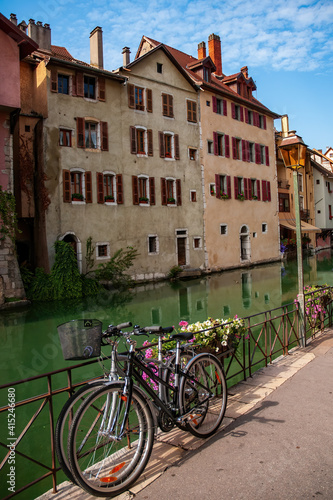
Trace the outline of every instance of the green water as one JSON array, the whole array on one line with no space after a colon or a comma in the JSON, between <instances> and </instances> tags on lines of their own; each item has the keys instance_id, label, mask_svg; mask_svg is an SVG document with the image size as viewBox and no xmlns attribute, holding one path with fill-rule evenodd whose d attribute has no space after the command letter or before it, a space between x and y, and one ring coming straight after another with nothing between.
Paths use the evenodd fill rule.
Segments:
<instances>
[{"instance_id":1,"label":"green water","mask_svg":"<svg viewBox=\"0 0 333 500\"><path fill-rule=\"evenodd\" d=\"M152 325L173 326L177 327L181 319L190 322L202 321L210 316L216 318L243 317L269 310L294 301L297 294L297 261L287 261L252 268L225 272L194 280L171 283L167 282L142 285L126 293L103 292L100 296L80 301L35 304L28 308L0 312L0 334L2 349L2 360L0 366L0 384L7 383L70 366L76 362L64 361L57 331L57 325L76 318L95 318L101 320L105 329L109 323L116 324L127 321L144 326ZM49 455L50 441L48 431L49 419L46 407L42 412L33 428L22 441L22 450L28 455L38 459ZM304 259L304 284L333 284L332 256L329 250ZM28 465L26 460L17 456L16 466L19 471L16 488L35 477L34 470L41 474L41 469L34 465ZM23 399L47 390L46 382L38 382L24 384L16 389L17 400ZM37 409L40 402L17 409L17 422L16 436L21 431ZM51 482L44 481L28 492L21 494L17 498L34 498L52 486ZM101 372L100 369L94 365L75 375L74 382ZM0 487L1 499L8 493L3 474L6 474L6 466L0 473ZM7 428L6 415L2 414L0 425L1 442L6 440L4 433ZM59 375L53 381L53 388L65 386L66 382L65 375ZM55 415L64 403L64 396L58 396L54 401ZM7 391L0 391L0 406L6 403ZM1 450L0 460L4 457L4 449Z\"/></svg>"}]
</instances>

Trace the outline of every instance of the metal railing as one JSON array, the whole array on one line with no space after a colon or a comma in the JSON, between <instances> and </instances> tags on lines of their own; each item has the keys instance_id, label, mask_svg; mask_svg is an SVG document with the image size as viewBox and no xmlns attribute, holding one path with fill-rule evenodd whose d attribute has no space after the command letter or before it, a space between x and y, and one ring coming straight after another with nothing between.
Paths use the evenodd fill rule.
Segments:
<instances>
[{"instance_id":1,"label":"metal railing","mask_svg":"<svg viewBox=\"0 0 333 500\"><path fill-rule=\"evenodd\" d=\"M42 393L15 402L16 421L21 423L15 427L21 429L18 435L8 440L1 438L0 445L5 450L0 466L1 485L8 484L8 496L2 496L3 500L16 496L44 480L52 479L53 492L57 492L57 475L61 469L57 464L54 444L55 404L56 398L66 393L70 396L74 390L95 377L73 383L73 379L77 377L78 371L96 363L98 359L63 369L0 386L0 396L9 396L17 388L26 384L30 385L37 381L45 384L46 390ZM287 355L291 348L301 345L299 335L299 326L300 318L298 301L268 311L243 318L247 333L242 337L239 347L236 352L230 351L221 355L226 373L229 387L252 375L256 370L269 364L276 358L282 355ZM332 301L333 289L330 287L309 291L305 296L306 317L305 322L305 344L319 332L328 326L332 326ZM23 448L23 443L30 439L34 439L33 434L34 425L40 419L44 409L48 409L48 422L43 422L47 432L50 449L50 453L47 459L43 461L35 456L30 456ZM10 465L13 452L16 458L34 468L34 476L31 481L17 486L15 481L15 488L10 491ZM13 407L9 403L0 408L0 429L5 429L10 421ZM52 388L59 383L59 377L66 377L65 382L60 383L61 387ZM38 467L42 472L35 472ZM51 487L50 482L45 491ZM21 498L27 498L25 493ZM43 442L44 447L48 444Z\"/></svg>"}]
</instances>

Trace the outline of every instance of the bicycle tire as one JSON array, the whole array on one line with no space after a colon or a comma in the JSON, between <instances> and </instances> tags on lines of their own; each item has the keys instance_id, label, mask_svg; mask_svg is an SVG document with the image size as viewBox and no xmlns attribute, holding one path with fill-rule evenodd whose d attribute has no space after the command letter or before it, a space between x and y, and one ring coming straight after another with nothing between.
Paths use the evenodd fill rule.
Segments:
<instances>
[{"instance_id":1,"label":"bicycle tire","mask_svg":"<svg viewBox=\"0 0 333 500\"><path fill-rule=\"evenodd\" d=\"M113 382L91 394L76 412L70 431L68 445L68 454L70 467L76 483L89 493L95 496L111 498L127 490L140 476L147 464L153 447L154 433L153 417L147 401L134 386L129 416L125 424L126 428L121 440L115 437L123 422L123 415L126 404L123 394L124 382Z\"/></svg>"},{"instance_id":2,"label":"bicycle tire","mask_svg":"<svg viewBox=\"0 0 333 500\"><path fill-rule=\"evenodd\" d=\"M55 446L57 458L60 466L67 477L71 482L76 483L70 468L67 453L67 446L68 434L71 422L72 416L82 403L87 396L93 391L97 389L106 382L105 379L100 379L80 387L65 403L58 417L55 428Z\"/></svg>"},{"instance_id":3,"label":"bicycle tire","mask_svg":"<svg viewBox=\"0 0 333 500\"><path fill-rule=\"evenodd\" d=\"M180 405L182 415L189 413L184 428L197 437L206 438L214 434L222 422L225 412L227 404L227 389L226 380L223 368L220 362L214 355L202 353L194 357L187 365L185 371L190 378L183 376L180 383Z\"/></svg>"}]
</instances>

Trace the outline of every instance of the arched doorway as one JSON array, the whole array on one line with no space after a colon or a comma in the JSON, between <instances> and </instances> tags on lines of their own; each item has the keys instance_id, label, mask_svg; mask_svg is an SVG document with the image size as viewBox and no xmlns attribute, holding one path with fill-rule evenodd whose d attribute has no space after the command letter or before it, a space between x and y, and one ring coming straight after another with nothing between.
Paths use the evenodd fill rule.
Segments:
<instances>
[{"instance_id":1,"label":"arched doorway","mask_svg":"<svg viewBox=\"0 0 333 500\"><path fill-rule=\"evenodd\" d=\"M72 246L76 256L80 273L82 273L82 254L81 243L77 236L72 232L67 232L61 237L59 237L59 240L68 243Z\"/></svg>"},{"instance_id":2,"label":"arched doorway","mask_svg":"<svg viewBox=\"0 0 333 500\"><path fill-rule=\"evenodd\" d=\"M243 225L240 230L240 255L241 261L247 261L251 259L251 246L249 230L248 226L244 225Z\"/></svg>"}]
</instances>

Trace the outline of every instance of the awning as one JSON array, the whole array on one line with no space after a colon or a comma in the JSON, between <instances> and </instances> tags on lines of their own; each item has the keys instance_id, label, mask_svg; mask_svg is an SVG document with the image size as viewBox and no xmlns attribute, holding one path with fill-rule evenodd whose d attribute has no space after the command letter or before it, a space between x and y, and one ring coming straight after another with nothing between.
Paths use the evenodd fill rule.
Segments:
<instances>
[{"instance_id":1,"label":"awning","mask_svg":"<svg viewBox=\"0 0 333 500\"><path fill-rule=\"evenodd\" d=\"M301 221L301 232L304 233L314 232L317 233L321 233L322 231L321 229L303 221ZM284 226L285 227L294 231L296 231L296 220L292 218L287 218L289 219L280 219L280 225Z\"/></svg>"}]
</instances>

